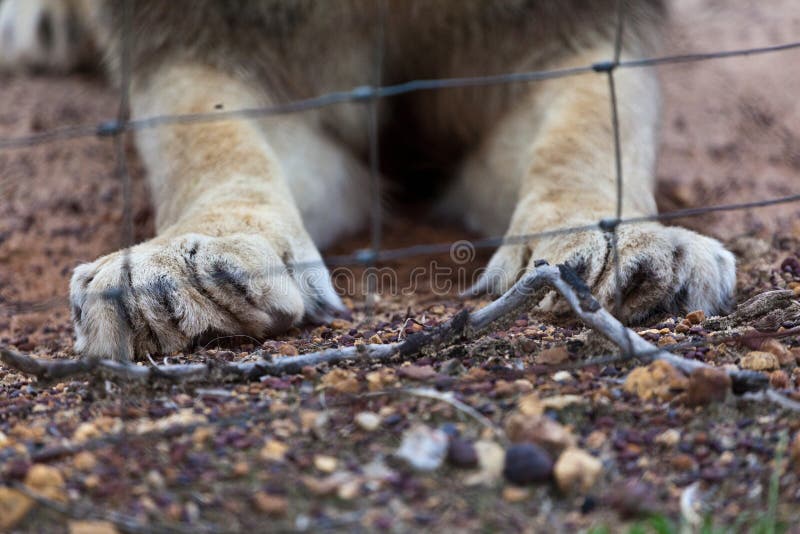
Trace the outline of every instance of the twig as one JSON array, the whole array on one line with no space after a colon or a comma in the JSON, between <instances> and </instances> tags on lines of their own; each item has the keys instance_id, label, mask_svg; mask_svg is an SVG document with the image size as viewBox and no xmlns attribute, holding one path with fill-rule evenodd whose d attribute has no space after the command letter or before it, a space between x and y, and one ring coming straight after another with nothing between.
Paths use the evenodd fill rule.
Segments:
<instances>
[{"instance_id":1,"label":"twig","mask_svg":"<svg viewBox=\"0 0 800 534\"><path fill-rule=\"evenodd\" d=\"M508 440L503 429L496 425L488 418L469 405L457 399L452 392L441 392L437 390L429 388L396 388L367 393L361 396L368 397L383 396L395 394L405 394L442 401L452 406L457 410L469 416L494 433L502 443L507 444Z\"/></svg>"},{"instance_id":2,"label":"twig","mask_svg":"<svg viewBox=\"0 0 800 534\"><path fill-rule=\"evenodd\" d=\"M408 358L430 350L472 337L511 314L533 306L538 302L542 290L552 288L562 296L580 319L606 337L632 357L645 361L662 360L688 374L697 369L714 367L673 354L648 342L632 330L625 327L595 300L589 289L572 268L565 265L551 266L544 263L525 276L500 298L471 314L463 311L438 327L412 334L402 341L386 344L366 344L326 350L294 356L262 358L253 362L219 362L162 365L151 367L105 359L51 360L38 359L0 346L0 361L21 372L41 378L57 378L86 373L105 373L122 379L143 381L159 379L178 381L207 380L215 376L245 380L251 380L267 375L279 375L299 372L304 366L315 366L325 363L332 365L345 361L385 361L393 357ZM800 411L800 404L769 388L767 376L757 372L727 369L735 394L761 392L763 398L791 410Z\"/></svg>"}]
</instances>

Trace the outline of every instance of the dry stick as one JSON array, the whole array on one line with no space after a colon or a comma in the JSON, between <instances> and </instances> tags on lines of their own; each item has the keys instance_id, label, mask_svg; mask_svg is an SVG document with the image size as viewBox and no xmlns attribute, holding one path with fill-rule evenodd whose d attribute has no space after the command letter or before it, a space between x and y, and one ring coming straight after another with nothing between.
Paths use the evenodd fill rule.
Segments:
<instances>
[{"instance_id":1,"label":"dry stick","mask_svg":"<svg viewBox=\"0 0 800 534\"><path fill-rule=\"evenodd\" d=\"M567 302L579 318L624 350L629 347L633 352L632 356L644 361L664 360L687 374L702 368L720 370L701 362L687 359L656 347L631 330L625 327L596 301L588 288L572 268L564 265L551 266L546 264L536 268L520 280L505 294L485 307L469 314L465 311L460 312L447 322L430 330L413 334L402 341L388 344L370 344L331 349L295 356L263 359L253 362L175 364L150 367L105 359L62 360L57 361L37 359L0 346L0 361L19 371L42 378L57 378L90 372L107 374L129 380L165 379L187 381L208 379L215 374L248 380L264 376L299 372L303 367L351 361L385 361L393 357L408 358L421 352L472 337L511 314L533 306L538 302L541 291L550 288L555 289ZM768 388L768 379L762 374L750 371L728 370L735 394L762 392L760 398L768 400L788 409L797 410L797 403Z\"/></svg>"}]
</instances>

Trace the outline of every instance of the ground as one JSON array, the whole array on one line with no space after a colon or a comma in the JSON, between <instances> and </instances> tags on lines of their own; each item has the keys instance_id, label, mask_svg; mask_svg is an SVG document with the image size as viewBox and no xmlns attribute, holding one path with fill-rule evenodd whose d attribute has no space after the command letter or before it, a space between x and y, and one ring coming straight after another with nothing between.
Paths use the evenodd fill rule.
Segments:
<instances>
[{"instance_id":1,"label":"ground","mask_svg":"<svg viewBox=\"0 0 800 534\"><path fill-rule=\"evenodd\" d=\"M693 402L683 376L634 391L629 374L636 362L615 362L572 368L615 350L573 318L524 314L487 336L422 355L413 361L307 368L300 374L241 383L220 382L132 384L93 377L42 383L0 365L0 480L11 487L23 481L52 499L13 527L20 531L66 531L63 505L68 517L109 519L121 529L212 530L278 529L511 530L623 529L653 515L674 522L681 516L680 501L693 494L716 527L750 529L771 524L771 511L790 529L800 521L800 441L791 442L800 429L798 415L765 403L730 397L718 403ZM117 248L121 241L122 197L110 139L86 138L0 152L0 342L40 357L72 358L72 331L65 299L71 268ZM659 200L662 210L756 200L796 193L800 163L799 50L768 55L662 67L665 111L659 167ZM268 341L219 340L190 353L171 355L170 362L244 360L260 352L288 355L363 342L388 342L442 323L463 308L486 304L443 293L426 277L413 295L385 295L369 315L357 290L348 295L354 318L319 327L305 327ZM798 399L800 342L792 329L800 324L796 309L787 304L770 317L738 315L728 323L675 316L637 330L655 343L681 342L680 354L719 366L748 367L755 349L777 356L779 369L770 369L772 384ZM721 238L738 255L738 303L770 290L797 289L800 282L800 207L796 204L690 218L678 222ZM666 45L666 52L714 51L789 42L800 37L800 8L791 0L753 1L678 0ZM117 95L96 75L5 77L0 84L0 139L72 124L89 124L115 116ZM505 479L537 466L515 465L505 478L499 472L509 440L544 444L544 464L570 444L601 461L602 470L592 487L561 491L553 481L519 486ZM473 238L462 229L396 218L387 223L386 247ZM417 434L433 449L443 435L450 457L435 471L417 471L397 454L403 439ZM419 264L450 268L449 281L485 263L489 254L481 253L466 263L425 256L390 264L407 280ZM130 148L136 239L153 234L144 180ZM756 329L785 335L774 341L720 339ZM478 419L448 402L419 394L450 394L486 418ZM340 244L331 253L351 252L369 243L364 234ZM27 506L25 499L0 488L0 508L15 498L16 510ZM520 429L520 418L541 423Z\"/></svg>"}]
</instances>

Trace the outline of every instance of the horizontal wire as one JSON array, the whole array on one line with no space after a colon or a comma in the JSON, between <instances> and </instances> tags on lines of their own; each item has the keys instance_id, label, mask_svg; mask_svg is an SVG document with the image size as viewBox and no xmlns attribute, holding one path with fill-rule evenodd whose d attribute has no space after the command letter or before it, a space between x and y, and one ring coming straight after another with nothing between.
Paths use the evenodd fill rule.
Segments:
<instances>
[{"instance_id":1,"label":"horizontal wire","mask_svg":"<svg viewBox=\"0 0 800 534\"><path fill-rule=\"evenodd\" d=\"M358 102L376 98L386 98L416 92L428 90L502 85L547 80L598 72L604 72L617 68L636 68L756 55L800 49L800 41L777 45L707 53L699 53L653 57L616 62L610 61L577 67L482 76L414 80L392 85L375 87L363 86L344 91L339 91L268 107L193 114L156 116L128 121L122 124L112 120L93 125L79 125L53 129L28 136L0 139L0 150L29 147L54 141L94 136L111 136L127 130L142 130L166 125L206 123L239 119L252 119L307 111L342 103Z\"/></svg>"},{"instance_id":2,"label":"horizontal wire","mask_svg":"<svg viewBox=\"0 0 800 534\"><path fill-rule=\"evenodd\" d=\"M605 231L604 226L618 224L623 225L699 216L709 213L761 208L787 203L800 202L800 193L787 196L751 202L692 208L639 217L624 218L619 220L603 221L592 224L549 230L535 233L477 239L469 242L474 249L492 249L504 246L524 244L532 240L590 231ZM421 244L391 249L383 249L375 256L371 250L363 250L352 254L327 256L321 260L291 263L284 268L275 268L275 274L283 275L287 274L287 269L292 270L319 267L365 267L374 262L383 262L394 261L421 256L427 256L450 253L454 245L464 240L451 242ZM10 313L15 314L31 312L45 311L68 303L67 298L54 297L38 302L0 303L0 313ZM267 276L271 273L258 273L258 276ZM105 294L98 295L103 298L112 298Z\"/></svg>"}]
</instances>

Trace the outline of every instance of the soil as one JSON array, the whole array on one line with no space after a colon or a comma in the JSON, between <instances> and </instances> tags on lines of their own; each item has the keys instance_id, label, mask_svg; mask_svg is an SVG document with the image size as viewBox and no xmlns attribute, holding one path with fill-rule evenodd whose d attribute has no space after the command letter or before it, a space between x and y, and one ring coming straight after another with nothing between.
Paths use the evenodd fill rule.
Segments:
<instances>
[{"instance_id":1,"label":"soil","mask_svg":"<svg viewBox=\"0 0 800 534\"><path fill-rule=\"evenodd\" d=\"M42 383L0 365L0 480L8 485L29 481L35 465L47 465L63 479L49 484L55 500L13 527L21 531L67 531L57 503L66 501L71 519L100 518L125 529L221 530L273 529L516 530L619 528L656 514L677 522L682 494L696 487L702 514L721 527L756 528L772 502L783 525L800 525L800 425L797 415L739 397L693 406L683 385L654 398L627 388L632 363L608 362L557 374L557 370L613 350L573 319L523 314L509 326L473 342L422 356L414 362L307 369L301 374L246 383L136 384L82 378ZM0 152L0 343L40 357L73 358L67 291L71 268L123 245L123 180L115 165L115 148L110 138L81 138ZM665 102L657 190L661 210L754 201L798 193L800 170L799 49L779 53L660 67ZM428 276L413 294L385 295L368 314L359 287L346 291L354 317L333 325L307 326L271 340L224 339L168 358L173 362L242 359L257 351L290 354L367 341L389 341L439 324L463 308L483 301L461 301ZM563 493L551 482L517 486L496 476L475 482L484 471L460 460L458 443L508 445L496 432L524 410L533 390L539 398L557 398L544 415L602 463L602 472L592 488ZM737 255L739 303L768 290L800 288L800 203L689 218L678 222L724 240ZM703 52L780 44L800 37L800 7L792 0L756 1L676 0L664 53ZM95 74L6 76L0 79L0 139L76 124L92 124L115 116L118 96ZM690 323L673 316L640 331L653 342L683 341L681 354L717 365L743 366L743 357L756 348L783 356L770 378L787 395L798 399L800 338L788 334L770 345L748 339L724 343L713 339L722 323ZM451 457L435 472L417 472L394 452L416 426L446 433ZM389 248L474 238L465 229L394 217L387 226L383 245ZM129 147L135 241L154 233L147 188L133 148ZM486 263L490 250L458 265L447 254L386 264L400 271L400 284L415 277L415 268L436 260L450 282ZM754 326L777 333L795 328L800 319L789 312L767 328L755 316L725 325L725 333L751 331ZM445 402L408 393L413 386L451 394L489 419L489 428ZM330 254L351 252L369 244L366 233L338 245ZM376 430L365 423L364 411L377 416Z\"/></svg>"}]
</instances>

